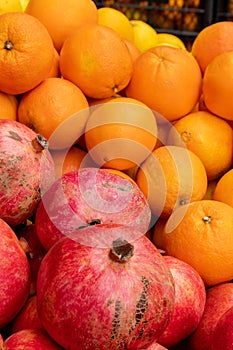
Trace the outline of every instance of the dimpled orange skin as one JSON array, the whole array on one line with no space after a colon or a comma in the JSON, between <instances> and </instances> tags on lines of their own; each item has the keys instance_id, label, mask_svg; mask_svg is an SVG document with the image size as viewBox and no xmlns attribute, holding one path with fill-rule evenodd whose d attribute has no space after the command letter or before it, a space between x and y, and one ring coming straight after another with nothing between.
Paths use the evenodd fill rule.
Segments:
<instances>
[{"instance_id":1,"label":"dimpled orange skin","mask_svg":"<svg viewBox=\"0 0 233 350\"><path fill-rule=\"evenodd\" d=\"M176 120L190 112L194 107L198 101L201 93L202 78L200 68L197 62L189 51L167 46L157 46L142 53L134 63L133 73L130 82L126 88L126 94L128 97L135 98L145 103L154 111L159 113L165 118L170 121Z\"/></svg>"},{"instance_id":2,"label":"dimpled orange skin","mask_svg":"<svg viewBox=\"0 0 233 350\"><path fill-rule=\"evenodd\" d=\"M54 48L52 40L47 30L41 22L34 17L22 12L11 12L0 15L0 73L0 90L13 95L21 94L33 88L49 75L54 60Z\"/></svg>"},{"instance_id":3,"label":"dimpled orange skin","mask_svg":"<svg viewBox=\"0 0 233 350\"><path fill-rule=\"evenodd\" d=\"M206 286L212 286L224 282L230 281L233 277L233 262L232 258L233 252L233 208L227 204L214 200L200 200L180 207L175 210L168 220L165 227L162 239L162 247L166 252L166 254L171 255L180 259L193 266L203 279Z\"/></svg>"}]
</instances>

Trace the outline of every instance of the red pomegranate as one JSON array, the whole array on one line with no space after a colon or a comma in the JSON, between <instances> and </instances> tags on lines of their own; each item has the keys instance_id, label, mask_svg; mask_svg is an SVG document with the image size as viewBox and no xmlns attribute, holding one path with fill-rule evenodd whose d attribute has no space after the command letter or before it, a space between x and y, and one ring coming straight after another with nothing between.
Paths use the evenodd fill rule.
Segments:
<instances>
[{"instance_id":1,"label":"red pomegranate","mask_svg":"<svg viewBox=\"0 0 233 350\"><path fill-rule=\"evenodd\" d=\"M11 120L0 120L0 208L0 217L10 225L18 225L33 215L41 197L41 192L45 191L54 179L54 167L52 158L47 148L47 141L41 135L37 135L34 131L19 122Z\"/></svg>"},{"instance_id":2,"label":"red pomegranate","mask_svg":"<svg viewBox=\"0 0 233 350\"><path fill-rule=\"evenodd\" d=\"M59 239L64 235L69 235L75 230L90 225L105 223L115 223L128 225L137 229L140 236L148 231L151 218L151 212L148 204L143 194L137 185L131 181L120 176L97 168L80 168L78 171L65 174L54 183L44 195L37 209L35 222L37 234L44 247L47 250ZM88 244L88 242L82 242Z\"/></svg>"},{"instance_id":3,"label":"red pomegranate","mask_svg":"<svg viewBox=\"0 0 233 350\"><path fill-rule=\"evenodd\" d=\"M3 345L3 349L6 350L26 349L29 350L61 350L61 347L56 344L48 335L44 330L40 329L25 329L20 331L19 331L11 335L4 341Z\"/></svg>"},{"instance_id":4,"label":"red pomegranate","mask_svg":"<svg viewBox=\"0 0 233 350\"><path fill-rule=\"evenodd\" d=\"M24 226L16 231L17 237L19 238L20 242L24 249L24 250L27 254L28 259L30 266L31 274L31 278L30 295L34 295L36 291L36 287L37 275L40 264L46 252L46 251L42 245L37 235L36 228L35 224L33 222L32 224Z\"/></svg>"},{"instance_id":5,"label":"red pomegranate","mask_svg":"<svg viewBox=\"0 0 233 350\"><path fill-rule=\"evenodd\" d=\"M21 246L16 234L4 220L0 219L0 284L1 288L0 299L0 330L8 324L13 319L23 306L29 294L30 282L30 268L28 260L24 251Z\"/></svg>"},{"instance_id":6,"label":"red pomegranate","mask_svg":"<svg viewBox=\"0 0 233 350\"><path fill-rule=\"evenodd\" d=\"M25 303L23 307L13 320L11 323L10 329L11 333L15 333L21 330L30 328L32 329L36 328L37 329L43 329L43 327L40 320L38 316L37 307L37 297L35 293L34 295L29 297Z\"/></svg>"},{"instance_id":7,"label":"red pomegranate","mask_svg":"<svg viewBox=\"0 0 233 350\"><path fill-rule=\"evenodd\" d=\"M84 228L85 234L93 238L93 246L87 246L76 241L76 231L72 236L61 238L47 253L41 263L38 275L37 286L38 314L45 329L56 342L66 349L75 350L122 350L145 349L158 339L163 332L171 318L174 305L174 282L168 267L160 253L145 235L130 243L124 237L136 236L134 229L128 226L120 225L101 224ZM114 239L110 247L102 248L94 246L97 237L108 242L109 236Z\"/></svg>"}]
</instances>

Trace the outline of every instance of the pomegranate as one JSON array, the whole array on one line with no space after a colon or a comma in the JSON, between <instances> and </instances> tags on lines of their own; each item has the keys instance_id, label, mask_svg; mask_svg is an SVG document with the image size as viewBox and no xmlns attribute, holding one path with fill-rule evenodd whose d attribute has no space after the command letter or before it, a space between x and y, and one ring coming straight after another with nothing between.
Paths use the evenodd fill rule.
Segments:
<instances>
[{"instance_id":1,"label":"pomegranate","mask_svg":"<svg viewBox=\"0 0 233 350\"><path fill-rule=\"evenodd\" d=\"M211 338L210 350L223 350L221 349L228 350L232 350L233 344L233 307L232 307L226 311L220 318L215 328L215 329Z\"/></svg>"},{"instance_id":2,"label":"pomegranate","mask_svg":"<svg viewBox=\"0 0 233 350\"><path fill-rule=\"evenodd\" d=\"M10 329L11 333L15 333L23 329L27 329L31 328L32 329L37 328L43 329L43 327L40 320L38 316L37 307L37 298L36 294L34 295L29 297L23 307L13 320L11 323L11 325Z\"/></svg>"},{"instance_id":3,"label":"pomegranate","mask_svg":"<svg viewBox=\"0 0 233 350\"><path fill-rule=\"evenodd\" d=\"M195 269L190 265L172 256L165 255L164 258L173 276L175 287L175 298L174 311L171 320L162 335L159 337L158 342L165 347L170 348L175 345L176 345L182 341L195 331L202 317L204 310L206 299L206 292L204 283L202 279Z\"/></svg>"},{"instance_id":4,"label":"pomegranate","mask_svg":"<svg viewBox=\"0 0 233 350\"><path fill-rule=\"evenodd\" d=\"M30 266L26 255L21 246L16 234L4 220L0 219L0 284L1 288L0 299L0 329L2 329L13 319L23 306L29 295L30 281Z\"/></svg>"},{"instance_id":5,"label":"pomegranate","mask_svg":"<svg viewBox=\"0 0 233 350\"><path fill-rule=\"evenodd\" d=\"M69 235L75 230L90 225L105 223L116 223L128 225L137 229L139 235L145 234L148 230L151 218L151 212L148 204L143 194L137 185L131 181L120 176L97 168L80 168L78 171L67 173L53 183L53 184L44 195L37 209L35 221L37 234L43 246L47 250L59 239L64 235ZM83 244L89 244L87 236L87 241Z\"/></svg>"},{"instance_id":6,"label":"pomegranate","mask_svg":"<svg viewBox=\"0 0 233 350\"><path fill-rule=\"evenodd\" d=\"M25 329L20 331L19 331L11 335L4 341L3 345L3 349L6 350L26 349L29 350L61 350L61 347L56 344L43 329Z\"/></svg>"},{"instance_id":7,"label":"pomegranate","mask_svg":"<svg viewBox=\"0 0 233 350\"><path fill-rule=\"evenodd\" d=\"M41 192L45 191L54 179L54 167L52 158L47 148L47 141L41 135L37 135L34 131L19 122L11 120L0 120L0 208L0 217L10 225L16 225L20 224L33 215L41 198Z\"/></svg>"},{"instance_id":8,"label":"pomegranate","mask_svg":"<svg viewBox=\"0 0 233 350\"><path fill-rule=\"evenodd\" d=\"M210 349L211 339L213 335L215 329L218 322L225 312L233 306L233 282L225 282L211 287L207 289L206 294L206 301L204 311L201 319L196 329L189 338L188 345L188 349L193 350L205 350Z\"/></svg>"},{"instance_id":9,"label":"pomegranate","mask_svg":"<svg viewBox=\"0 0 233 350\"><path fill-rule=\"evenodd\" d=\"M166 350L168 349L158 343L156 343L158 342L154 343L149 347L145 350Z\"/></svg>"},{"instance_id":10,"label":"pomegranate","mask_svg":"<svg viewBox=\"0 0 233 350\"><path fill-rule=\"evenodd\" d=\"M28 259L29 261L31 273L31 278L30 295L34 295L36 291L36 287L37 275L40 264L46 252L46 251L42 245L37 235L36 230L35 224L31 224L23 227L17 230L16 233L24 250L27 254Z\"/></svg>"},{"instance_id":11,"label":"pomegranate","mask_svg":"<svg viewBox=\"0 0 233 350\"><path fill-rule=\"evenodd\" d=\"M76 232L68 237L61 238L46 254L40 266L37 283L38 315L45 329L56 342L66 349L91 350L95 349L102 350L145 349L158 339L163 332L171 318L174 305L174 282L169 269L162 256L157 249L145 235L130 243L124 237L137 236L133 227L121 225L101 224L94 226L90 226L83 229L93 243L88 246L76 241ZM110 236L113 240L112 245L105 248L95 247L96 238L108 241Z\"/></svg>"}]
</instances>

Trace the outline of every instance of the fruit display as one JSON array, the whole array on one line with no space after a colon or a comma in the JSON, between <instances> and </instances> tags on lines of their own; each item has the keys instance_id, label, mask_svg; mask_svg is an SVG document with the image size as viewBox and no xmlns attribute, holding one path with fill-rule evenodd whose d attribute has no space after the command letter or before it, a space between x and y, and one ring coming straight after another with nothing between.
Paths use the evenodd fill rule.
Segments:
<instances>
[{"instance_id":1,"label":"fruit display","mask_svg":"<svg viewBox=\"0 0 233 350\"><path fill-rule=\"evenodd\" d=\"M198 0L139 1L127 0L107 0L102 5L92 0L11 0L0 4L0 181L0 350L26 349L31 350L212 350L232 349L233 332L233 116L232 112L233 66L232 22L227 20L201 25L200 20L205 13L203 2ZM188 44L175 30L186 32L193 40Z\"/></svg>"},{"instance_id":2,"label":"fruit display","mask_svg":"<svg viewBox=\"0 0 233 350\"><path fill-rule=\"evenodd\" d=\"M214 1L208 1L208 2L197 0L156 0L158 1L150 0L107 0L95 0L98 7L109 7L118 10L127 16L131 20L140 20L146 22L159 31L165 30L172 34L179 35L188 41L193 39L198 32L212 21L214 10Z\"/></svg>"}]
</instances>

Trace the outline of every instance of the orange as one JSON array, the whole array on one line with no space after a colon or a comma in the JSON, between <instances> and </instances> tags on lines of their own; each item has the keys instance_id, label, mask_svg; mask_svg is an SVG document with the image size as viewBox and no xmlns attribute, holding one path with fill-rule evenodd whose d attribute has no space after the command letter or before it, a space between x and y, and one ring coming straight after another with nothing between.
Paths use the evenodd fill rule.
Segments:
<instances>
[{"instance_id":1,"label":"orange","mask_svg":"<svg viewBox=\"0 0 233 350\"><path fill-rule=\"evenodd\" d=\"M97 23L98 19L97 8L94 1L90 0L45 0L30 0L26 8L26 13L32 15L40 20L44 25L47 29L53 41L54 45L58 52L59 52L66 38L78 27L84 24L93 23Z\"/></svg>"},{"instance_id":2,"label":"orange","mask_svg":"<svg viewBox=\"0 0 233 350\"><path fill-rule=\"evenodd\" d=\"M124 41L128 49L131 56L133 62L140 56L141 52L134 43L135 42L130 41L126 39L124 39Z\"/></svg>"},{"instance_id":3,"label":"orange","mask_svg":"<svg viewBox=\"0 0 233 350\"><path fill-rule=\"evenodd\" d=\"M159 46L163 45L175 47L182 49L186 49L184 42L177 36L173 34L164 32L162 32L157 34L157 42L155 45L155 46Z\"/></svg>"},{"instance_id":4,"label":"orange","mask_svg":"<svg viewBox=\"0 0 233 350\"><path fill-rule=\"evenodd\" d=\"M142 53L134 64L132 77L126 89L126 96L137 99L141 101L170 121L178 119L191 111L198 101L201 93L202 78L200 69L198 63L188 51L168 46L157 46Z\"/></svg>"},{"instance_id":5,"label":"orange","mask_svg":"<svg viewBox=\"0 0 233 350\"><path fill-rule=\"evenodd\" d=\"M101 105L106 102L111 101L111 100L119 97L123 97L122 96L118 94L115 94L107 98L99 99L93 99L89 98L88 101L90 107L92 106Z\"/></svg>"},{"instance_id":6,"label":"orange","mask_svg":"<svg viewBox=\"0 0 233 350\"><path fill-rule=\"evenodd\" d=\"M117 93L125 88L131 78L133 66L132 60L128 49L122 38L112 29L106 26L96 24L83 26L76 30L72 35L68 37L63 46L60 55L60 67L63 77L71 81L78 86L79 86L86 96L93 98L107 98Z\"/></svg>"},{"instance_id":7,"label":"orange","mask_svg":"<svg viewBox=\"0 0 233 350\"><path fill-rule=\"evenodd\" d=\"M232 115L233 103L232 95L233 83L232 71L233 69L233 51L229 51L221 54L217 56L210 62L205 71L203 79L203 97L205 105L209 111L225 119L229 120L233 120L233 113Z\"/></svg>"},{"instance_id":8,"label":"orange","mask_svg":"<svg viewBox=\"0 0 233 350\"><path fill-rule=\"evenodd\" d=\"M137 100L124 97L119 97L101 105L92 107L85 129L85 136L86 146L93 160L100 166L107 168L113 168L119 170L125 170L133 167L143 161L153 149L155 145L157 137L157 124L153 112L145 105Z\"/></svg>"},{"instance_id":9,"label":"orange","mask_svg":"<svg viewBox=\"0 0 233 350\"><path fill-rule=\"evenodd\" d=\"M169 132L173 125L168 121L165 119L161 118L157 115L158 130L157 143L156 141L155 149L161 146L163 146L167 144L167 138L169 134Z\"/></svg>"},{"instance_id":10,"label":"orange","mask_svg":"<svg viewBox=\"0 0 233 350\"><path fill-rule=\"evenodd\" d=\"M18 101L16 97L17 96L7 94L2 92L0 92L0 119L6 119L17 120Z\"/></svg>"},{"instance_id":11,"label":"orange","mask_svg":"<svg viewBox=\"0 0 233 350\"><path fill-rule=\"evenodd\" d=\"M191 265L201 276L206 286L212 286L223 282L230 281L233 277L233 234L233 208L227 204L216 200L200 200L180 207L175 210L169 218L165 227L162 239L162 245L167 255L173 256Z\"/></svg>"},{"instance_id":12,"label":"orange","mask_svg":"<svg viewBox=\"0 0 233 350\"><path fill-rule=\"evenodd\" d=\"M24 95L21 100L18 109L18 120L31 128L37 133L42 134L49 142L50 149L61 149L69 147L80 137L83 132L88 115L88 103L86 98L82 91L75 85L66 79L53 77L46 79L39 85Z\"/></svg>"},{"instance_id":13,"label":"orange","mask_svg":"<svg viewBox=\"0 0 233 350\"><path fill-rule=\"evenodd\" d=\"M101 168L104 170L117 175L122 177L122 178L132 181L135 185L135 181L128 175L124 172L119 170L108 168Z\"/></svg>"},{"instance_id":14,"label":"orange","mask_svg":"<svg viewBox=\"0 0 233 350\"><path fill-rule=\"evenodd\" d=\"M213 194L218 181L218 179L213 179L215 180L210 180L208 181L207 190L204 197L202 198L205 199L213 199Z\"/></svg>"},{"instance_id":15,"label":"orange","mask_svg":"<svg viewBox=\"0 0 233 350\"><path fill-rule=\"evenodd\" d=\"M11 12L0 15L0 72L0 91L15 95L17 94L21 94L33 88L46 78L52 66L54 57L54 47L50 36L47 30L39 20L23 12Z\"/></svg>"},{"instance_id":16,"label":"orange","mask_svg":"<svg viewBox=\"0 0 233 350\"><path fill-rule=\"evenodd\" d=\"M192 46L191 51L194 56L197 60L203 73L204 73L206 68L213 58L220 54L224 52L231 51L233 50L233 42L231 39L233 35L233 22L229 21L219 21L203 28L198 34L194 40Z\"/></svg>"},{"instance_id":17,"label":"orange","mask_svg":"<svg viewBox=\"0 0 233 350\"><path fill-rule=\"evenodd\" d=\"M70 149L58 150L51 150L51 154L54 161L55 170L55 174L56 178L58 178L62 175L69 172L73 171L77 171L81 166L81 168L86 167L94 167L95 165L91 158L90 157L87 152L78 147L74 146L71 146Z\"/></svg>"},{"instance_id":18,"label":"orange","mask_svg":"<svg viewBox=\"0 0 233 350\"><path fill-rule=\"evenodd\" d=\"M225 203L233 207L233 169L231 169L225 173L218 181L214 189L212 198L215 200L217 200Z\"/></svg>"},{"instance_id":19,"label":"orange","mask_svg":"<svg viewBox=\"0 0 233 350\"><path fill-rule=\"evenodd\" d=\"M159 218L158 219L154 225L153 226L151 230L152 231L151 235L151 239L154 244L157 248L162 250L162 239L163 233L167 220L168 219Z\"/></svg>"},{"instance_id":20,"label":"orange","mask_svg":"<svg viewBox=\"0 0 233 350\"><path fill-rule=\"evenodd\" d=\"M52 77L61 77L60 68L59 61L60 63L60 58L59 54L55 48L54 51L54 57L52 66L47 76L47 78Z\"/></svg>"},{"instance_id":21,"label":"orange","mask_svg":"<svg viewBox=\"0 0 233 350\"><path fill-rule=\"evenodd\" d=\"M178 145L186 147L195 153L201 160L205 166L208 178L210 180L216 179L224 173L231 166L232 162L233 134L228 122L206 111L198 111L189 114L181 118L175 122L169 132L167 140L168 144Z\"/></svg>"},{"instance_id":22,"label":"orange","mask_svg":"<svg viewBox=\"0 0 233 350\"><path fill-rule=\"evenodd\" d=\"M128 19L126 15L119 10L118 10L114 8L106 7L102 7L98 9L98 23L102 25L105 25L111 28L118 33L121 37L130 41L133 41L133 29L129 19Z\"/></svg>"},{"instance_id":23,"label":"orange","mask_svg":"<svg viewBox=\"0 0 233 350\"><path fill-rule=\"evenodd\" d=\"M22 12L23 10L20 0L1 0L0 5L0 15L4 13L11 12Z\"/></svg>"},{"instance_id":24,"label":"orange","mask_svg":"<svg viewBox=\"0 0 233 350\"><path fill-rule=\"evenodd\" d=\"M202 199L206 193L207 187L207 177L205 168L200 158L191 151L185 148L177 146L161 146L153 151L149 157L141 164L136 176L136 182L148 200L152 213L157 217L168 218L176 208L185 204Z\"/></svg>"},{"instance_id":25,"label":"orange","mask_svg":"<svg viewBox=\"0 0 233 350\"><path fill-rule=\"evenodd\" d=\"M155 29L145 21L137 19L132 19L134 20L130 20L130 22L132 26L133 31L134 43L138 49L142 52L143 52L152 47L154 47L157 41L157 33Z\"/></svg>"}]
</instances>

